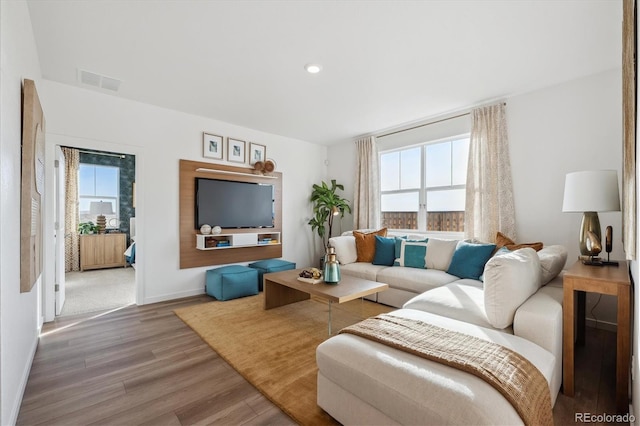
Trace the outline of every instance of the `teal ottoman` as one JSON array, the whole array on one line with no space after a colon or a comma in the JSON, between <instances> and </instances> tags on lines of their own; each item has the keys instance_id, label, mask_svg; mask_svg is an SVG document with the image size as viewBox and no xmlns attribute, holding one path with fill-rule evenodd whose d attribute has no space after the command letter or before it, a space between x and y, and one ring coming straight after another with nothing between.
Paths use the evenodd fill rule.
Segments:
<instances>
[{"instance_id":1,"label":"teal ottoman","mask_svg":"<svg viewBox=\"0 0 640 426\"><path fill-rule=\"evenodd\" d=\"M230 265L214 269L206 270L206 283L205 288L207 294L214 297L219 300L223 301L258 294L258 272L254 269L239 265Z\"/></svg>"},{"instance_id":2,"label":"teal ottoman","mask_svg":"<svg viewBox=\"0 0 640 426\"><path fill-rule=\"evenodd\" d=\"M259 291L263 291L263 275L266 273L276 272L288 270L292 270L296 268L296 263L284 260L278 259L269 259L265 260L259 261L249 264L248 266L257 270L258 274L258 281Z\"/></svg>"}]
</instances>

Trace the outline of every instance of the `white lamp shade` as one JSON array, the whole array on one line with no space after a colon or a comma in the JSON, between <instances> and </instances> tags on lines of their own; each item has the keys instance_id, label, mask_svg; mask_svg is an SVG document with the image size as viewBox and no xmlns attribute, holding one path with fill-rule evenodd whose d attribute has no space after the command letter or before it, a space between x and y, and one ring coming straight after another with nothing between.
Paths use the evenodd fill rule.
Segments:
<instances>
[{"instance_id":1,"label":"white lamp shade","mask_svg":"<svg viewBox=\"0 0 640 426\"><path fill-rule=\"evenodd\" d=\"M620 202L617 173L615 170L600 170L596 171L584 171L569 173L566 176L563 205L562 212L597 212L620 211Z\"/></svg>"},{"instance_id":2,"label":"white lamp shade","mask_svg":"<svg viewBox=\"0 0 640 426\"><path fill-rule=\"evenodd\" d=\"M90 213L93 215L109 215L114 214L111 202L106 202L101 201L97 202L90 202Z\"/></svg>"}]
</instances>

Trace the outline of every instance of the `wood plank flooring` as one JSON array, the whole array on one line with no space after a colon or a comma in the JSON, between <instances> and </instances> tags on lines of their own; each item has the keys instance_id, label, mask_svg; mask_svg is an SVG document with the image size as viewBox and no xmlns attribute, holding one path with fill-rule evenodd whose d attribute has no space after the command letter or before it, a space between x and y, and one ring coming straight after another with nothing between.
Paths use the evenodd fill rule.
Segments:
<instances>
[{"instance_id":1,"label":"wood plank flooring","mask_svg":"<svg viewBox=\"0 0 640 426\"><path fill-rule=\"evenodd\" d=\"M209 302L211 298L203 296L142 306L131 306L119 310L59 318L54 322L45 324L29 377L18 419L17 425L145 425L270 424L287 425L296 423L264 397L224 361L172 312L176 308ZM615 413L615 333L588 328L585 346L576 349L576 369L575 398L568 398L560 394L554 409L555 425L575 424L575 412Z\"/></svg>"}]
</instances>

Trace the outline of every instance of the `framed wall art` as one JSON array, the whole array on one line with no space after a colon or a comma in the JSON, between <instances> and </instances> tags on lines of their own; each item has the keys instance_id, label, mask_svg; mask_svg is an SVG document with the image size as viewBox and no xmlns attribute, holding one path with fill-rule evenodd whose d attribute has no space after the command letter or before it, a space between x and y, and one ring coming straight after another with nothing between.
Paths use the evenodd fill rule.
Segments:
<instances>
[{"instance_id":1,"label":"framed wall art","mask_svg":"<svg viewBox=\"0 0 640 426\"><path fill-rule=\"evenodd\" d=\"M228 137L227 160L231 162L244 163L246 162L245 151L246 153L246 142L244 141Z\"/></svg>"},{"instance_id":2,"label":"framed wall art","mask_svg":"<svg viewBox=\"0 0 640 426\"><path fill-rule=\"evenodd\" d=\"M35 283L41 275L43 266L43 212L42 205L45 183L44 158L45 144L45 119L34 81L25 79L23 89L23 115L22 140L21 203L20 242L20 293L30 292Z\"/></svg>"},{"instance_id":3,"label":"framed wall art","mask_svg":"<svg viewBox=\"0 0 640 426\"><path fill-rule=\"evenodd\" d=\"M252 142L250 142L249 161L252 166L257 162L264 162L266 158L266 146Z\"/></svg>"},{"instance_id":4,"label":"framed wall art","mask_svg":"<svg viewBox=\"0 0 640 426\"><path fill-rule=\"evenodd\" d=\"M223 136L215 135L213 134L203 133L203 155L204 157L222 160L223 158Z\"/></svg>"}]
</instances>

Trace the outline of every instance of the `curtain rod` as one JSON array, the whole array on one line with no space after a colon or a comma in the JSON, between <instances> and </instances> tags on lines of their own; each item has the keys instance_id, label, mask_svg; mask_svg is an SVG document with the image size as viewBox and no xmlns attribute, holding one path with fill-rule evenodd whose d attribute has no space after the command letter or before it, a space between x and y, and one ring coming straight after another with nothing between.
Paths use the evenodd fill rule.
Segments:
<instances>
[{"instance_id":1,"label":"curtain rod","mask_svg":"<svg viewBox=\"0 0 640 426\"><path fill-rule=\"evenodd\" d=\"M377 135L374 137L379 138L384 137L403 132L412 130L445 121L470 115L472 113L468 112L441 119L418 125L404 129L394 131L380 135ZM503 102L503 105L506 105L506 102Z\"/></svg>"},{"instance_id":2,"label":"curtain rod","mask_svg":"<svg viewBox=\"0 0 640 426\"><path fill-rule=\"evenodd\" d=\"M118 157L122 159L124 159L126 156L123 154L119 154L107 153L90 151L82 150L78 150L78 152L82 153L99 155L106 156Z\"/></svg>"}]
</instances>

